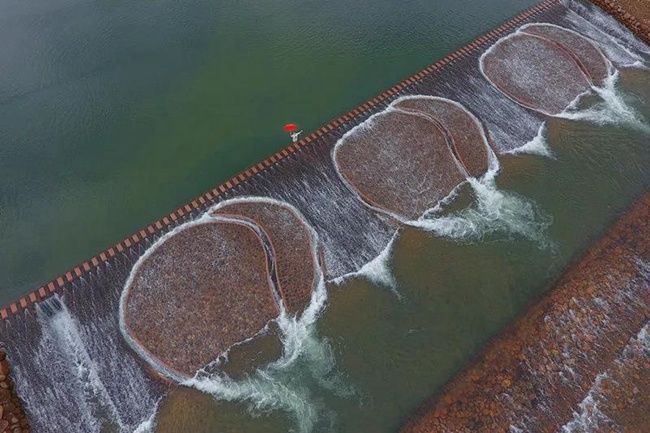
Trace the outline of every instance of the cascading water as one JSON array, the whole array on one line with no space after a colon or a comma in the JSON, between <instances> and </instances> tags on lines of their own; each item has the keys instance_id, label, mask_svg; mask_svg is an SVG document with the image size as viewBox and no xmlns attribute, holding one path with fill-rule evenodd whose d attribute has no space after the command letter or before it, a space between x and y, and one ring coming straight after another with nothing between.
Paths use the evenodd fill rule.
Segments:
<instances>
[{"instance_id":1,"label":"cascading water","mask_svg":"<svg viewBox=\"0 0 650 433\"><path fill-rule=\"evenodd\" d=\"M497 170L492 170L480 179L468 178L467 181L473 190L474 202L470 207L444 215L428 214L416 221L409 222L410 225L432 232L440 236L461 241L467 241L476 242L492 235L519 236L538 243L542 247L547 247L551 244L547 237L546 230L552 221L534 202L515 193L503 191L498 188L495 181Z\"/></svg>"},{"instance_id":2,"label":"cascading water","mask_svg":"<svg viewBox=\"0 0 650 433\"><path fill-rule=\"evenodd\" d=\"M545 135L546 131L546 123L543 123L540 127L536 136L531 140L522 146L515 149L509 152L513 154L531 154L538 155L550 158L554 157L552 152L548 145Z\"/></svg>"},{"instance_id":3,"label":"cascading water","mask_svg":"<svg viewBox=\"0 0 650 433\"><path fill-rule=\"evenodd\" d=\"M575 0L563 0L564 4L567 9L567 13L562 19L571 23L584 34L601 43L607 51L610 58L617 63L619 58L625 62L625 66L632 66L642 59L647 59L650 54L650 48L637 38L613 17L594 5Z\"/></svg>"},{"instance_id":4,"label":"cascading water","mask_svg":"<svg viewBox=\"0 0 650 433\"><path fill-rule=\"evenodd\" d=\"M283 352L281 358L240 379L233 379L224 374L201 371L193 378L184 382L184 384L210 394L218 399L228 401L247 402L253 412L280 410L290 415L297 425L297 431L303 433L312 432L317 425L329 430L328 408L321 405L316 394L318 390L330 392L340 396L352 395L353 391L336 370L334 356L327 341L316 334L315 325L328 297L323 280L313 294L310 305L300 317L292 316L283 311L277 321L283 346Z\"/></svg>"},{"instance_id":5,"label":"cascading water","mask_svg":"<svg viewBox=\"0 0 650 433\"><path fill-rule=\"evenodd\" d=\"M15 361L15 374L20 394L30 412L32 425L35 431L62 431L92 433L111 431L122 433L131 433L149 415L156 405L157 398L153 396L150 381L144 377L140 368L133 357L125 356L120 350L121 342L115 340L117 336L106 328L112 321L98 315L94 322L82 324L68 307L64 299L54 296L38 306L35 318L41 333L34 350L18 349L11 355Z\"/></svg>"},{"instance_id":6,"label":"cascading water","mask_svg":"<svg viewBox=\"0 0 650 433\"><path fill-rule=\"evenodd\" d=\"M283 348L282 357L238 379L203 369L184 384L213 395L217 399L248 404L252 413L276 410L289 414L300 433L335 430L336 411L320 396L327 393L343 399L353 399L358 391L339 369L331 341L319 334L317 324L328 299L324 280L340 283L348 277L361 277L397 292L397 281L392 271L392 254L400 235L395 224L362 203L339 177L330 157L331 143L354 125L347 125L227 192L225 198L246 195L268 196L295 206L319 235L325 270L306 310L298 317L283 311L276 320ZM153 431L157 404L164 391L125 342L118 328L119 295L137 258L124 255L106 266L85 276L69 295L42 302L33 316L31 311L9 323L4 330L20 396L25 400L35 432L99 432L107 428L126 433ZM464 181L419 219L404 223L452 242L478 244L482 241L499 237L525 239L545 248L553 245L547 232L552 220L530 197L496 187L500 167L496 154L490 153L489 171L481 177L466 176ZM547 157L553 155L545 140L547 118L513 102L491 86L480 73L476 58L469 57L449 66L442 75L409 89L408 93L425 93L459 101L486 126L487 136L496 153L532 153ZM599 10L571 1L566 11L548 19L596 40L616 67L638 66L647 60L648 51L622 27ZM618 71L614 69L603 86L591 89L602 100L584 108L571 107L557 117L601 125L618 124L648 133L647 121L634 110L617 87ZM473 199L466 208L449 210L468 191ZM419 335L416 327L397 337L405 339Z\"/></svg>"},{"instance_id":7,"label":"cascading water","mask_svg":"<svg viewBox=\"0 0 650 433\"><path fill-rule=\"evenodd\" d=\"M603 86L593 86L592 91L598 96L600 100L584 108L579 108L580 101L584 95L577 99L574 104L558 115L558 117L571 120L579 120L591 122L600 125L605 125L609 124L629 126L645 133L650 133L650 127L646 121L634 109L631 105L626 102L626 96L618 88L617 83L619 76L618 70L613 70L607 78Z\"/></svg>"}]
</instances>

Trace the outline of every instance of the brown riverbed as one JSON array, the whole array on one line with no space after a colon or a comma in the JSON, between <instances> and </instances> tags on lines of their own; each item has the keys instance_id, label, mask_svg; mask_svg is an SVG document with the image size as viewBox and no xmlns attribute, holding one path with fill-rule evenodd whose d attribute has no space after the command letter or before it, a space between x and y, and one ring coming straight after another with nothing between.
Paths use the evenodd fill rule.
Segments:
<instances>
[{"instance_id":1,"label":"brown riverbed","mask_svg":"<svg viewBox=\"0 0 650 433\"><path fill-rule=\"evenodd\" d=\"M650 316L650 193L647 193L561 278L551 292L527 311L504 335L492 342L472 365L449 384L444 392L426 404L403 429L401 433L448 432L556 432L566 425L577 432L614 431L647 432L650 427L647 397L650 393L650 353L648 339Z\"/></svg>"}]
</instances>

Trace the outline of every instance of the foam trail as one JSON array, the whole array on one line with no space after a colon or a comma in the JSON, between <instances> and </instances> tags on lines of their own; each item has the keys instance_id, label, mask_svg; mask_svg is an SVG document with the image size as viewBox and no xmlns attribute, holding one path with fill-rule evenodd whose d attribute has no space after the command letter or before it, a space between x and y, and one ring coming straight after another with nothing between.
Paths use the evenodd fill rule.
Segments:
<instances>
[{"instance_id":1,"label":"foam trail","mask_svg":"<svg viewBox=\"0 0 650 433\"><path fill-rule=\"evenodd\" d=\"M47 372L48 377L54 377L56 386L44 386L38 380L38 376L22 370L20 363L12 371L21 387L19 391L31 415L37 421L33 427L45 431L70 431L88 433L97 433L104 430L106 419L122 433L129 431L129 423L123 417L123 411L118 409L118 404L123 410L119 396L111 392L109 385L102 380L101 367L93 358L91 351L92 342L87 341L88 336L81 325L57 295L37 307L37 318L42 330L41 338L30 357L30 361L34 362L40 374ZM126 367L123 373L128 375L130 371ZM52 408L52 402L57 402L57 407Z\"/></svg>"},{"instance_id":2,"label":"foam trail","mask_svg":"<svg viewBox=\"0 0 650 433\"><path fill-rule=\"evenodd\" d=\"M145 420L133 430L133 433L154 433L154 429L156 425L155 423L155 419L157 414L157 407L149 418Z\"/></svg>"},{"instance_id":3,"label":"foam trail","mask_svg":"<svg viewBox=\"0 0 650 433\"><path fill-rule=\"evenodd\" d=\"M537 133L535 137L522 146L514 149L508 152L512 154L531 154L554 158L554 156L549 146L545 136L546 128L546 124L542 123L539 128Z\"/></svg>"},{"instance_id":4,"label":"foam trail","mask_svg":"<svg viewBox=\"0 0 650 433\"><path fill-rule=\"evenodd\" d=\"M363 278L377 285L388 287L399 297L400 296L397 290L398 285L390 267L390 260L392 255L394 244L399 234L396 232L391 239L386 247L381 251L379 255L361 267L358 271L346 274L330 281L336 284L341 284L346 280L350 278Z\"/></svg>"},{"instance_id":5,"label":"foam trail","mask_svg":"<svg viewBox=\"0 0 650 433\"><path fill-rule=\"evenodd\" d=\"M357 275L364 277L375 284L387 286L396 292L397 287L397 283L390 269L389 265L393 244L396 237L395 235L384 250L374 259L362 267L357 273Z\"/></svg>"},{"instance_id":6,"label":"foam trail","mask_svg":"<svg viewBox=\"0 0 650 433\"><path fill-rule=\"evenodd\" d=\"M580 1L572 0L564 0L563 3L575 16L579 16L583 22L587 23L602 34L604 40L611 41L620 46L623 46L632 52L650 54L650 50L647 45L639 39L615 18L594 5L587 5ZM587 30L583 24L580 29Z\"/></svg>"},{"instance_id":7,"label":"foam trail","mask_svg":"<svg viewBox=\"0 0 650 433\"><path fill-rule=\"evenodd\" d=\"M83 386L86 400L91 406L95 406L93 410L106 410L110 415L111 419L119 424L121 431L125 428L121 421L119 412L112 401L108 392L98 374L98 369L94 362L91 358L87 351L79 330L79 326L64 305L63 309L52 318L49 325L52 332L51 334L61 347L66 347L71 362L75 369L77 378Z\"/></svg>"},{"instance_id":8,"label":"foam trail","mask_svg":"<svg viewBox=\"0 0 650 433\"><path fill-rule=\"evenodd\" d=\"M640 115L625 101L624 96L618 89L616 85L619 77L619 72L616 70L609 75L602 87L593 86L592 90L600 97L601 101L586 109L577 109L576 106L583 95L579 96L569 108L556 117L572 120L582 120L591 122L601 125L613 124L616 125L625 125L646 133L650 133L650 127Z\"/></svg>"},{"instance_id":9,"label":"foam trail","mask_svg":"<svg viewBox=\"0 0 650 433\"><path fill-rule=\"evenodd\" d=\"M547 236L547 229L553 220L541 211L535 203L515 193L502 191L497 188L495 180L498 169L498 162L494 156L492 167L481 179L470 178L466 179L474 191L474 202L472 206L451 214L442 216L425 216L416 221L410 221L409 225L433 232L440 236L461 241L478 241L489 235L500 233L510 236L519 236L535 242L544 247L550 246Z\"/></svg>"},{"instance_id":10,"label":"foam trail","mask_svg":"<svg viewBox=\"0 0 650 433\"><path fill-rule=\"evenodd\" d=\"M325 304L327 296L323 278L313 294L310 304L300 317L292 316L283 311L277 320L283 345L283 353L280 359L237 381L221 373L211 374L201 370L194 378L183 383L210 394L220 400L235 402L246 402L253 412L276 410L283 410L293 418L299 432L306 433L313 431L316 426L328 418L328 409L315 399L308 383L312 383L323 390L327 390L338 395L350 395L353 391L343 381L336 372L334 355L327 341L316 334L315 324Z\"/></svg>"}]
</instances>

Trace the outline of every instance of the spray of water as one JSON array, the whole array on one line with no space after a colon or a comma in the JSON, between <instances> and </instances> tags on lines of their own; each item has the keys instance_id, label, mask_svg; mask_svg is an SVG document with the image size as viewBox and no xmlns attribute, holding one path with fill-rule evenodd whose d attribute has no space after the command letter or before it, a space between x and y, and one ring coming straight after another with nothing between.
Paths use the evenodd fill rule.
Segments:
<instances>
[{"instance_id":1,"label":"spray of water","mask_svg":"<svg viewBox=\"0 0 650 433\"><path fill-rule=\"evenodd\" d=\"M618 89L617 85L619 74L618 70L613 70L605 81L602 87L593 86L592 91L600 97L600 101L587 108L578 108L579 101L586 95L581 95L563 112L556 117L573 120L579 120L591 122L600 125L620 125L629 127L646 133L650 133L650 127L643 117L625 100L625 95Z\"/></svg>"},{"instance_id":2,"label":"spray of water","mask_svg":"<svg viewBox=\"0 0 650 433\"><path fill-rule=\"evenodd\" d=\"M471 206L460 211L447 215L435 217L424 217L408 224L432 232L440 236L461 241L477 242L491 235L518 236L535 242L541 247L545 248L551 246L547 236L547 229L553 221L534 202L515 193L503 191L497 188L493 175L489 174L481 179L469 178L467 180L471 186L474 194L474 201Z\"/></svg>"},{"instance_id":3,"label":"spray of water","mask_svg":"<svg viewBox=\"0 0 650 433\"><path fill-rule=\"evenodd\" d=\"M240 379L234 379L222 373L210 373L202 370L193 378L183 383L209 394L220 400L247 403L252 413L282 410L294 420L298 433L306 433L313 431L316 426L330 419L332 415L315 395L314 389L325 390L341 396L351 395L353 391L343 380L335 369L335 360L331 347L326 340L318 335L315 329L315 324L327 300L325 285L323 279L314 292L309 306L300 317L292 316L283 311L277 321L283 346L283 353L280 359L267 365Z\"/></svg>"},{"instance_id":4,"label":"spray of water","mask_svg":"<svg viewBox=\"0 0 650 433\"><path fill-rule=\"evenodd\" d=\"M346 274L330 281L336 284L341 284L349 278L363 278L377 285L387 287L397 296L400 296L397 290L398 285L390 267L390 257L391 259L394 244L399 234L396 232L391 239L386 247L373 259L361 267L358 271Z\"/></svg>"},{"instance_id":5,"label":"spray of water","mask_svg":"<svg viewBox=\"0 0 650 433\"><path fill-rule=\"evenodd\" d=\"M555 157L552 152L549 146L545 136L546 128L546 124L542 123L539 128L536 136L525 144L508 152L512 154L533 154L555 159Z\"/></svg>"}]
</instances>

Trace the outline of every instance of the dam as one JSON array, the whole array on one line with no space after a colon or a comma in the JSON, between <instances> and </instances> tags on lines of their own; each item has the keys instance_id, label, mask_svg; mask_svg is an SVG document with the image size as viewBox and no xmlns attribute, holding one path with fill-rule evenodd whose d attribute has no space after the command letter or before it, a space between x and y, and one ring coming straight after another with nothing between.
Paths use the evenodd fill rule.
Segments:
<instances>
[{"instance_id":1,"label":"dam","mask_svg":"<svg viewBox=\"0 0 650 433\"><path fill-rule=\"evenodd\" d=\"M422 379L444 348L424 352L442 326L433 306L458 302L454 298L430 299L431 292L416 290L419 264L450 290L460 283L464 300L484 297L493 333L500 329L627 206L649 186L648 111L645 97L650 49L643 41L597 6L581 1L546 0L225 182L0 310L0 340L11 364L16 388L34 432L129 432L166 431L165 414L177 385L211 395L220 402L219 415L260 423L249 431L392 431L474 351L491 335L479 335L461 343L435 378ZM526 293L512 294L511 304L492 311L504 289L522 284L524 275L533 280ZM606 137L623 137L628 148L623 157L595 138L594 127ZM238 350L263 352L269 359L234 367ZM508 263L506 275L476 273L476 281L459 266L491 268ZM406 364L402 385L389 373ZM399 404L389 405L389 393L400 397ZM513 256L536 262L530 269ZM571 199L565 207L557 200L564 194ZM257 349L263 340L275 349ZM384 342L396 341L393 353ZM579 228L566 221L584 220ZM382 373L384 385L373 375ZM570 178L577 171L586 177Z\"/></svg>"}]
</instances>

